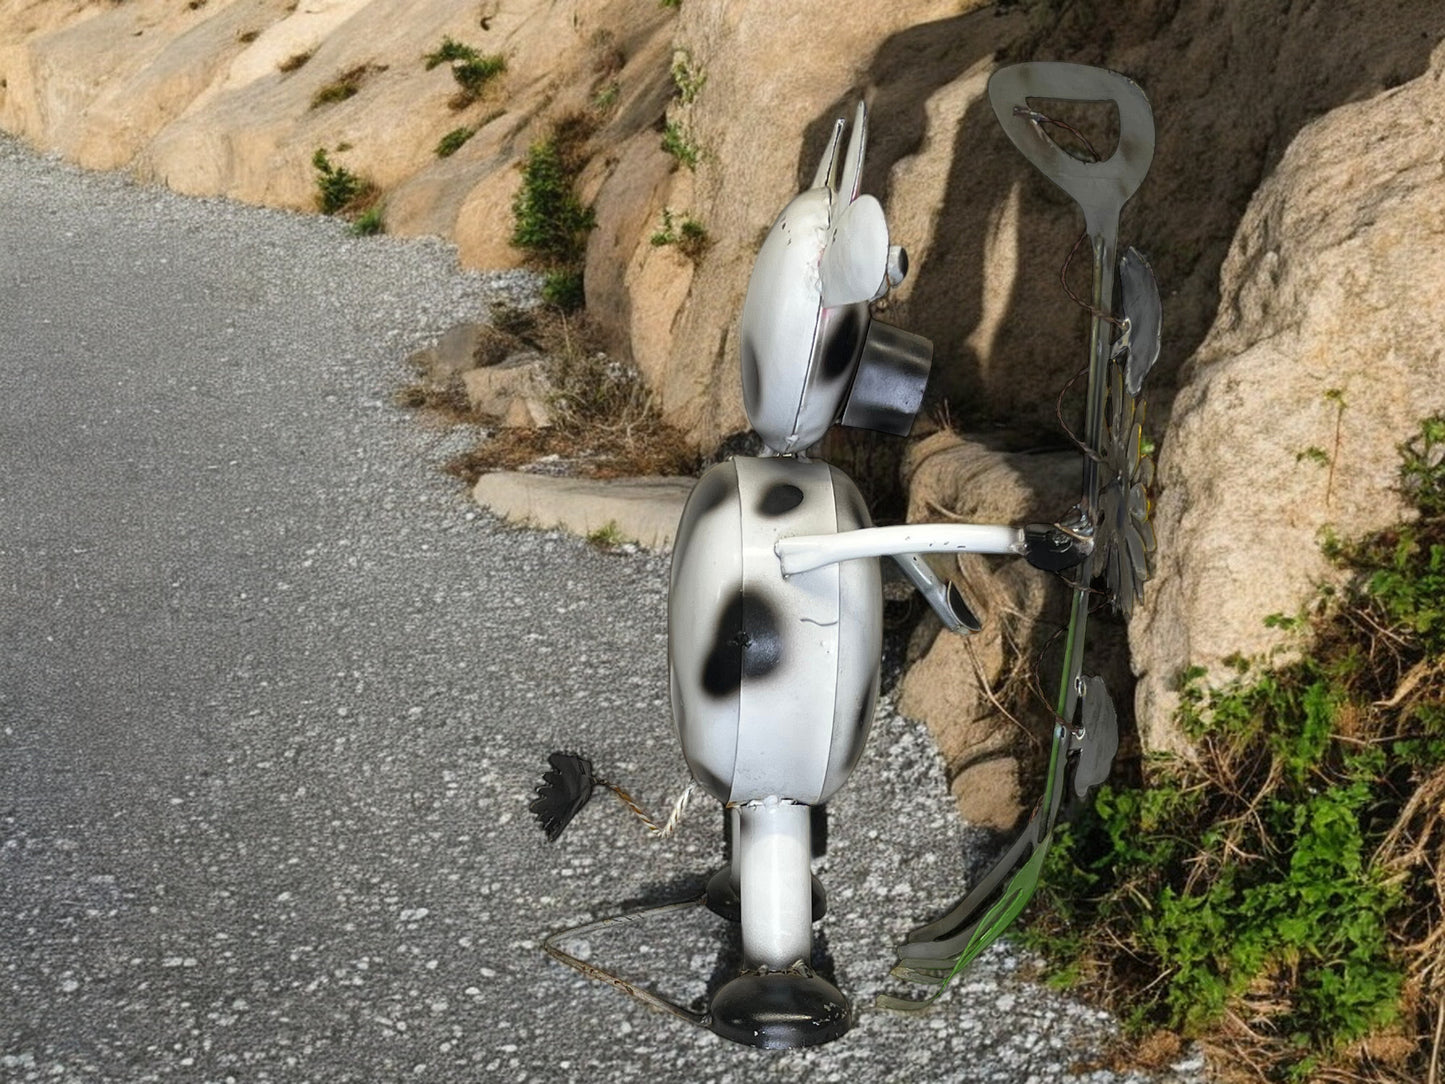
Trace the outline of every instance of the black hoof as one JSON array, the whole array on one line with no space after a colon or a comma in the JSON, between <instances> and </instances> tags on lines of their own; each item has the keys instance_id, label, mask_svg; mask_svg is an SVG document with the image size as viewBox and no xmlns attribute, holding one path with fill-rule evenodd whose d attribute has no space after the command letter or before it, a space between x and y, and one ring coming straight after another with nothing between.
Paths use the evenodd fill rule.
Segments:
<instances>
[{"instance_id":1,"label":"black hoof","mask_svg":"<svg viewBox=\"0 0 1445 1084\"><path fill-rule=\"evenodd\" d=\"M714 997L711 1006L711 1029L721 1037L741 1044L768 1049L790 1049L823 1044L839 1038L849 1030L852 1018L847 1000L835 986L808 970L791 970L786 972L744 973L723 986Z\"/></svg>"},{"instance_id":2,"label":"black hoof","mask_svg":"<svg viewBox=\"0 0 1445 1084\"><path fill-rule=\"evenodd\" d=\"M725 865L709 879L706 889L706 902L709 909L719 916L731 922L740 922L740 898L734 890L731 882L730 867ZM818 922L825 916L827 904L826 891L817 876L812 875L812 922Z\"/></svg>"}]
</instances>

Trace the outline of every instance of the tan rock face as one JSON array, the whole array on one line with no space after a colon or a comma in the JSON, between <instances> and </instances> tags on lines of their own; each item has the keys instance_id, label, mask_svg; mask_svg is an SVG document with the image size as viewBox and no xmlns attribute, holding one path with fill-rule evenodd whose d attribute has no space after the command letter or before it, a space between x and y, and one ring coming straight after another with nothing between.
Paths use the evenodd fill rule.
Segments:
<instances>
[{"instance_id":1,"label":"tan rock face","mask_svg":"<svg viewBox=\"0 0 1445 1084\"><path fill-rule=\"evenodd\" d=\"M1392 490L1399 461L1396 446L1426 414L1445 409L1445 201L1445 170L1438 139L1440 109L1445 106L1445 51L1437 51L1429 72L1412 82L1363 102L1341 107L1303 130L1253 200L1223 269L1220 315L1188 370L1162 450L1157 514L1161 559L1156 589L1131 629L1131 644L1139 673L1138 716L1145 744L1158 748L1180 747L1183 739L1168 724L1180 672L1188 665L1216 666L1230 653L1266 651L1278 638L1261 620L1273 611L1294 615L1317 582L1338 576L1318 553L1318 533L1327 526L1344 538L1380 528L1401 517L1403 506Z\"/></svg>"},{"instance_id":2,"label":"tan rock face","mask_svg":"<svg viewBox=\"0 0 1445 1084\"><path fill-rule=\"evenodd\" d=\"M812 170L830 123L862 95L871 98L874 119L865 187L882 197L915 270L892 304L895 320L935 339L939 361L935 383L959 421L1053 429L1051 391L1081 363L1082 313L1060 298L1055 275L1078 230L1076 211L1009 148L983 98L987 74L1004 60L1042 58L1109 64L1141 80L1161 119L1154 172L1126 214L1124 234L1147 248L1168 294L1167 344L1153 387L1156 424L1168 420L1178 367L1203 339L1219 302L1219 268L1251 195L1306 120L1419 75L1445 29L1445 8L1434 0L1356 1L1282 11L1269 0L988 5L979 0L851 10L813 0L781 5L739 0L666 8L617 0L578 0L461 10L446 0L231 0L192 7L161 0L75 6L70 0L0 0L0 125L88 165L128 168L182 190L309 209L314 203L313 151L350 144L332 157L385 190L390 231L451 236L471 266L512 266L521 257L508 243L516 164L556 117L597 105L603 127L593 136L586 188L600 219L589 253L589 303L617 346L631 345L667 416L704 445L743 423L736 374L735 318L759 235ZM421 59L447 36L507 58L508 72L472 106L449 109L456 87L445 64L426 72ZM699 217L715 243L700 265L670 274L648 247L664 206ZM340 74L367 64L376 69L351 99L312 109L312 96ZM660 151L662 124L671 123L698 149L695 173ZM435 159L436 142L458 126L478 130L452 159ZM669 68L682 56L697 87L691 102L676 92Z\"/></svg>"},{"instance_id":3,"label":"tan rock face","mask_svg":"<svg viewBox=\"0 0 1445 1084\"><path fill-rule=\"evenodd\" d=\"M522 259L509 243L518 162L556 120L587 110L595 122L579 187L598 217L586 260L589 310L617 353L637 363L669 419L704 447L744 425L737 375L736 319L757 244L778 211L811 175L832 121L866 95L873 115L864 189L880 196L913 263L908 282L887 301L888 319L936 341L934 390L963 431L1056 434L1054 395L1084 360L1085 314L1059 291L1057 273L1080 228L1077 211L1007 144L984 97L989 72L1008 60L1057 59L1107 65L1136 77L1153 100L1159 127L1154 169L1125 215L1122 237L1149 253L1166 295L1164 355L1149 384L1153 434L1160 438L1160 577L1132 631L1145 742L1171 748L1170 690L1182 666L1267 645L1262 615L1299 606L1312 578L1326 574L1313 535L1326 522L1346 534L1389 518L1395 444L1440 397L1439 148L1440 64L1430 53L1445 36L1445 6L1434 0L1278 6L1273 0L1143 0L1125 5L937 0L888 7L716 0L670 8L627 0L582 0L461 8L446 0L212 0L196 8L170 0L0 0L0 126L86 165L125 169L184 191L312 209L316 148L382 187L389 231L449 236L468 265L503 268ZM1034 518L1058 512L1036 462L957 453L942 506L972 518ZM928 676L961 671L940 640L905 695L943 734L960 781L966 757L1020 754L987 744L976 693L934 691ZM447 36L506 59L508 69L475 103L452 109L456 85L445 64L427 72L421 59ZM665 207L698 218L713 243L697 263L649 243ZM358 68L366 71L352 98L312 108L321 88ZM999 572L1009 605L1033 613L1032 586ZM661 150L665 124L697 153L694 169ZM441 137L462 126L475 132L450 159L434 156ZM994 485L1012 496L994 507L970 492ZM1002 672L990 655L980 666L990 683Z\"/></svg>"},{"instance_id":4,"label":"tan rock face","mask_svg":"<svg viewBox=\"0 0 1445 1084\"><path fill-rule=\"evenodd\" d=\"M316 195L310 157L319 146L334 152L334 159L400 197L387 218L393 233L438 232L451 237L478 220L493 244L463 237L464 255L490 267L518 259L508 246L513 168L554 116L587 108L604 82L618 82L612 113L636 129L654 122L662 107L628 114L635 100L654 100L667 78L665 60L672 20L663 8L614 0L576 0L550 5L516 5L480 18L446 0L312 0L299 6L274 0L232 0L188 7L161 0L129 0L123 5L8 1L0 5L0 126L91 167L128 169L182 191L310 210ZM458 110L450 104L458 89L446 63L427 71L422 59L448 36L507 62L507 70L474 102ZM313 106L317 92L358 69L366 69L353 97ZM454 158L439 161L433 153L441 137L458 126L478 129Z\"/></svg>"}]
</instances>

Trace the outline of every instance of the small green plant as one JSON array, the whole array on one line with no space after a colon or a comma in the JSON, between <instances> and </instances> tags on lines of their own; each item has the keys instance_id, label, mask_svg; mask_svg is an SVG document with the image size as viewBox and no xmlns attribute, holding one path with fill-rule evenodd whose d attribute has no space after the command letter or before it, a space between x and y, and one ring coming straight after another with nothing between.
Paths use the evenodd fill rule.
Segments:
<instances>
[{"instance_id":1,"label":"small green plant","mask_svg":"<svg viewBox=\"0 0 1445 1084\"><path fill-rule=\"evenodd\" d=\"M1296 454L1296 463L1308 461L1327 468L1332 462L1330 455L1323 449L1317 446L1311 445Z\"/></svg>"},{"instance_id":2,"label":"small green plant","mask_svg":"<svg viewBox=\"0 0 1445 1084\"><path fill-rule=\"evenodd\" d=\"M588 533L585 540L595 547L605 550L614 550L625 544L627 539L614 519Z\"/></svg>"},{"instance_id":3,"label":"small green plant","mask_svg":"<svg viewBox=\"0 0 1445 1084\"><path fill-rule=\"evenodd\" d=\"M370 236L384 233L383 208L379 203L361 212L354 220L351 227L353 234L360 236Z\"/></svg>"},{"instance_id":4,"label":"small green plant","mask_svg":"<svg viewBox=\"0 0 1445 1084\"><path fill-rule=\"evenodd\" d=\"M541 293L543 300L565 313L575 312L585 306L585 292L583 274L579 268L568 267L545 272Z\"/></svg>"},{"instance_id":5,"label":"small green plant","mask_svg":"<svg viewBox=\"0 0 1445 1084\"><path fill-rule=\"evenodd\" d=\"M583 206L574 191L575 176L581 165L580 143L584 138L566 121L560 121L549 138L534 144L522 166L522 184L513 201L514 226L511 243L528 254L532 263L546 272L543 290L544 299L566 312L580 308L585 300L581 268L585 257L587 234L596 225L592 209Z\"/></svg>"},{"instance_id":6,"label":"small green plant","mask_svg":"<svg viewBox=\"0 0 1445 1084\"><path fill-rule=\"evenodd\" d=\"M600 114L605 114L611 111L616 105L620 95L620 84L616 81L612 81L597 90L592 99L591 106L594 111Z\"/></svg>"},{"instance_id":7,"label":"small green plant","mask_svg":"<svg viewBox=\"0 0 1445 1084\"><path fill-rule=\"evenodd\" d=\"M555 142L544 140L533 145L522 167L522 184L514 200L513 208L515 220L511 243L546 262L568 264L578 261L585 252L586 234L595 226L595 219L590 209L583 207L573 191L573 178L564 167Z\"/></svg>"},{"instance_id":8,"label":"small green plant","mask_svg":"<svg viewBox=\"0 0 1445 1084\"><path fill-rule=\"evenodd\" d=\"M1445 939L1445 901L1437 889L1445 866L1445 663L1445 417L1435 416L1401 447L1400 489L1415 502L1419 518L1354 542L1327 539L1326 552L1354 576L1344 589L1323 593L1301 618L1271 615L1266 624L1295 631L1300 649L1288 661L1234 660L1234 676L1209 682L1197 667L1185 673L1179 721L1197 748L1197 759L1151 761L1146 783L1102 787L1092 810L1060 835L1027 936L1068 979L1105 991L1135 1033L1163 1026L1206 1038L1224 1036L1256 1080L1424 1080L1437 1019L1445 1019L1445 998L1432 980ZM1382 1035L1398 1040L1386 1066Z\"/></svg>"},{"instance_id":9,"label":"small green plant","mask_svg":"<svg viewBox=\"0 0 1445 1084\"><path fill-rule=\"evenodd\" d=\"M317 206L324 214L334 214L340 211L354 200L363 188L363 183L359 177L343 166L333 164L324 149L317 148L311 162L316 172Z\"/></svg>"},{"instance_id":10,"label":"small green plant","mask_svg":"<svg viewBox=\"0 0 1445 1084\"><path fill-rule=\"evenodd\" d=\"M311 161L316 173L315 181L317 190L316 201L318 209L324 214L344 214L363 211L369 207L376 194L375 186L343 166L332 163L325 150L318 147Z\"/></svg>"},{"instance_id":11,"label":"small green plant","mask_svg":"<svg viewBox=\"0 0 1445 1084\"><path fill-rule=\"evenodd\" d=\"M1433 518L1445 515L1445 417L1435 416L1424 421L1418 434L1398 448L1402 457L1401 484L1404 495L1420 512L1422 517Z\"/></svg>"},{"instance_id":12,"label":"small green plant","mask_svg":"<svg viewBox=\"0 0 1445 1084\"><path fill-rule=\"evenodd\" d=\"M665 125L662 141L662 149L690 170L695 171L699 161L701 152L699 147L685 126L680 121L670 121Z\"/></svg>"},{"instance_id":13,"label":"small green plant","mask_svg":"<svg viewBox=\"0 0 1445 1084\"><path fill-rule=\"evenodd\" d=\"M278 63L277 68L281 73L291 73L302 67L311 59L312 53L308 51L292 55Z\"/></svg>"},{"instance_id":14,"label":"small green plant","mask_svg":"<svg viewBox=\"0 0 1445 1084\"><path fill-rule=\"evenodd\" d=\"M459 42L449 36L444 36L440 46L435 50L423 57L426 70L432 70L442 64L449 64L459 61L463 62L476 59L481 55L473 48Z\"/></svg>"},{"instance_id":15,"label":"small green plant","mask_svg":"<svg viewBox=\"0 0 1445 1084\"><path fill-rule=\"evenodd\" d=\"M661 227L650 236L650 244L657 247L674 246L685 256L696 264L712 244L704 226L689 213L677 218L671 208L663 208Z\"/></svg>"},{"instance_id":16,"label":"small green plant","mask_svg":"<svg viewBox=\"0 0 1445 1084\"><path fill-rule=\"evenodd\" d=\"M424 57L425 69L431 70L442 64L449 64L453 77L460 89L448 103L455 110L464 108L479 99L490 82L506 71L506 59L499 54L484 55L471 47L446 36L438 48Z\"/></svg>"},{"instance_id":17,"label":"small green plant","mask_svg":"<svg viewBox=\"0 0 1445 1084\"><path fill-rule=\"evenodd\" d=\"M678 49L674 54L670 71L677 93L679 101L684 105L691 105L706 82L706 75L702 68L694 65L690 53L684 49Z\"/></svg>"},{"instance_id":18,"label":"small green plant","mask_svg":"<svg viewBox=\"0 0 1445 1084\"><path fill-rule=\"evenodd\" d=\"M455 153L476 133L477 129L473 127L462 126L454 129L445 134L435 148L435 155L440 158L447 158Z\"/></svg>"},{"instance_id":19,"label":"small green plant","mask_svg":"<svg viewBox=\"0 0 1445 1084\"><path fill-rule=\"evenodd\" d=\"M311 101L311 108L315 109L325 105L350 99L358 93L363 85L371 76L384 70L383 66L371 64L363 64L348 70L316 90Z\"/></svg>"},{"instance_id":20,"label":"small green plant","mask_svg":"<svg viewBox=\"0 0 1445 1084\"><path fill-rule=\"evenodd\" d=\"M682 0L659 0L659 6L666 9L679 9L681 5Z\"/></svg>"}]
</instances>

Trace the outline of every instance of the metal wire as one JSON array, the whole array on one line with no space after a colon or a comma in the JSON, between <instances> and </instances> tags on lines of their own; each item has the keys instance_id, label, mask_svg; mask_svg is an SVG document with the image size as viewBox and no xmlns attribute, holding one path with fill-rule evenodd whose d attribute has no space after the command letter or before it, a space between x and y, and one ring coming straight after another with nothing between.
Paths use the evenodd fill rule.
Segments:
<instances>
[{"instance_id":1,"label":"metal wire","mask_svg":"<svg viewBox=\"0 0 1445 1084\"><path fill-rule=\"evenodd\" d=\"M553 958L577 971L588 978L606 983L651 1007L668 1013L697 1026L708 1028L708 1015L690 1010L602 968L584 961L561 948L559 942L572 937L577 937L660 914L696 907L706 901L706 894L694 898L632 911L557 932L544 939L543 948Z\"/></svg>"},{"instance_id":2,"label":"metal wire","mask_svg":"<svg viewBox=\"0 0 1445 1084\"><path fill-rule=\"evenodd\" d=\"M674 803L671 812L661 826L655 822L646 811L627 791L618 784L597 778L595 783L608 789L659 839L668 838L676 831L697 787L696 781L690 781Z\"/></svg>"}]
</instances>

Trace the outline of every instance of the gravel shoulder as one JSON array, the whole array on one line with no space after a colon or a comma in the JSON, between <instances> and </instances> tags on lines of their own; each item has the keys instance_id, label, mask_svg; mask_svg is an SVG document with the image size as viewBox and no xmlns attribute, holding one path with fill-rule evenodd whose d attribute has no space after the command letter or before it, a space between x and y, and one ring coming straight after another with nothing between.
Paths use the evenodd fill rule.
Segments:
<instances>
[{"instance_id":1,"label":"gravel shoulder","mask_svg":"<svg viewBox=\"0 0 1445 1084\"><path fill-rule=\"evenodd\" d=\"M600 798L550 847L525 810L548 751L576 747L656 809L686 782L665 702L665 558L601 553L568 536L503 528L435 467L456 441L390 405L407 357L516 281L461 272L446 245L349 236L341 223L136 187L115 176L83 174L0 140L0 444L5 450L0 517L0 1079L99 1081L1030 1081L1202 1080L1197 1063L1160 1078L1095 1069L1112 1026L1106 1017L1021 978L1027 962L1008 945L994 949L923 1019L864 1012L851 1035L827 1048L777 1055L741 1049L653 1012L548 960L538 943L551 930L695 887L719 860L718 814L696 806L676 838L652 844L621 808ZM831 894L823 935L841 987L862 1007L885 985L893 941L952 900L983 845L959 824L923 727L883 710L855 780L832 805L821 875ZM683 1000L699 995L727 937L715 919L694 914L642 932L608 933L584 950Z\"/></svg>"}]
</instances>

